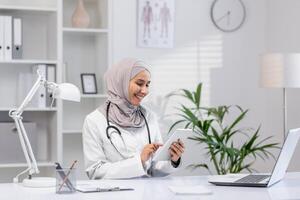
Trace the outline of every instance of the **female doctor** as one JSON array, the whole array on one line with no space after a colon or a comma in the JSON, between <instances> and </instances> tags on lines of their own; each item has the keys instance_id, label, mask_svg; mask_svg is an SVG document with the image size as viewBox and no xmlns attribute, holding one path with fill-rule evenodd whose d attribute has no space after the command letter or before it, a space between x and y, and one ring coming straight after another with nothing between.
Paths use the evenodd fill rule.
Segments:
<instances>
[{"instance_id":1,"label":"female doctor","mask_svg":"<svg viewBox=\"0 0 300 200\"><path fill-rule=\"evenodd\" d=\"M122 60L115 65L109 68L105 75L106 82L108 93L108 97L105 103L93 112L86 116L83 128L83 146L86 170L87 174L90 179L99 179L103 178L110 179L115 179L139 177L144 176L162 176L170 174L179 168L181 155L184 151L184 145L181 141L175 142L169 147L170 161L165 161L151 162L152 156L162 144L162 140L157 120L154 114L148 109L139 104L148 93L150 82L150 73L145 63L135 59L128 58Z\"/></svg>"}]
</instances>

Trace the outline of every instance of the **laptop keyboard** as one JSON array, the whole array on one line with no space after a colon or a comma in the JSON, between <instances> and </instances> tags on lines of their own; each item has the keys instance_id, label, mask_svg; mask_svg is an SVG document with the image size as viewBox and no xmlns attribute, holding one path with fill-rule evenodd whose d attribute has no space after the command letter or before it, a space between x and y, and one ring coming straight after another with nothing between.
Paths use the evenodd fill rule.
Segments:
<instances>
[{"instance_id":1,"label":"laptop keyboard","mask_svg":"<svg viewBox=\"0 0 300 200\"><path fill-rule=\"evenodd\" d=\"M234 182L237 183L258 183L266 178L271 177L268 175L250 175L246 176Z\"/></svg>"}]
</instances>

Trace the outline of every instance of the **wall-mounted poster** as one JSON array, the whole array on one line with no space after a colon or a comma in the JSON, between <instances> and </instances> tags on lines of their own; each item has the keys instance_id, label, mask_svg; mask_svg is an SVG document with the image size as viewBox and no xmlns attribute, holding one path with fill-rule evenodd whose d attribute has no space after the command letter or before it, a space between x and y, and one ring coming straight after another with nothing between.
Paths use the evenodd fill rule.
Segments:
<instances>
[{"instance_id":1,"label":"wall-mounted poster","mask_svg":"<svg viewBox=\"0 0 300 200\"><path fill-rule=\"evenodd\" d=\"M167 48L172 48L174 41L174 22L175 4L175 0L138 0L138 17L137 26L138 24L137 31L137 45L140 47L146 47Z\"/></svg>"}]
</instances>

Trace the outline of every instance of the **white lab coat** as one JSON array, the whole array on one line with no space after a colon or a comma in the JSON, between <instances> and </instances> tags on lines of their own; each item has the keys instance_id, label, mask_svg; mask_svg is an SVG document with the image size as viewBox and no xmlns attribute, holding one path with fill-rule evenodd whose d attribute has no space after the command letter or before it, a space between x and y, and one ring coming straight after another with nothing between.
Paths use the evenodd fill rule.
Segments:
<instances>
[{"instance_id":1,"label":"white lab coat","mask_svg":"<svg viewBox=\"0 0 300 200\"><path fill-rule=\"evenodd\" d=\"M117 125L110 122L110 125L117 126L123 136L124 143L119 135L111 129L110 130L111 137L114 144L117 148L126 158L125 160L115 149L106 135L107 122L105 117L98 109L87 115L83 127L83 146L86 170L87 174L90 179L100 179L98 178L115 179L139 177L146 175L157 176L162 176L170 174L180 168L180 164L176 169L172 166L170 161L160 161L152 164L150 158L146 163L144 167L142 164L140 154L144 146L148 144L148 135L146 125L142 128L133 129L133 128L125 130ZM152 144L153 142L161 143L163 142L161 136L158 124L155 115L148 110L146 117L149 126Z\"/></svg>"}]
</instances>

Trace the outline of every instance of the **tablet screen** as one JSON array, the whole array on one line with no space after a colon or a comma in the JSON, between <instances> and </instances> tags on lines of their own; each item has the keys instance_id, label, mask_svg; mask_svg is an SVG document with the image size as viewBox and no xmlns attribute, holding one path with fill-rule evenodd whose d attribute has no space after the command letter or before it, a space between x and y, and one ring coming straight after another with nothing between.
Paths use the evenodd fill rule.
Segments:
<instances>
[{"instance_id":1,"label":"tablet screen","mask_svg":"<svg viewBox=\"0 0 300 200\"><path fill-rule=\"evenodd\" d=\"M187 144L189 139L187 138L194 136L192 135L193 131L190 129L178 129L174 131L163 145L164 146L160 147L154 155L152 161L163 161L170 160L169 152L169 148L171 144L179 139L184 143L184 144ZM185 149L187 146L185 145Z\"/></svg>"}]
</instances>

